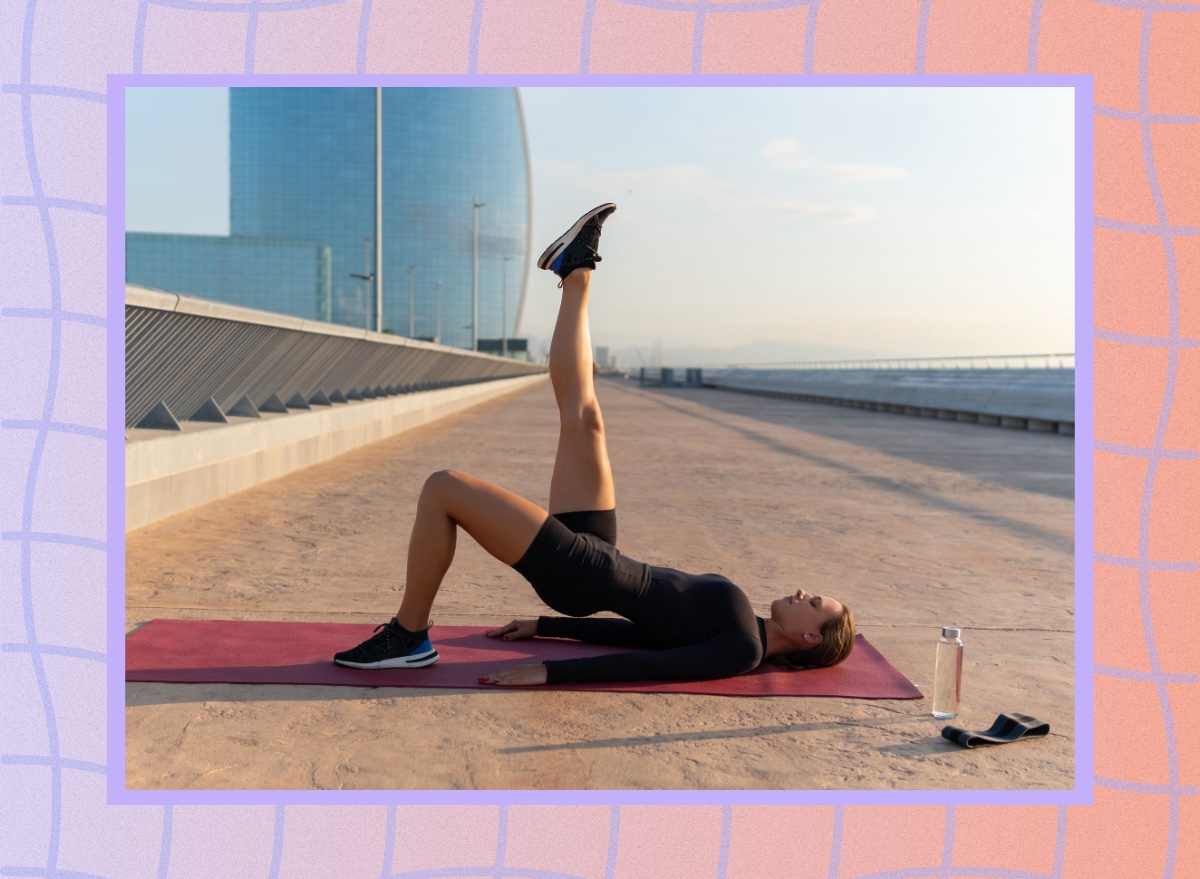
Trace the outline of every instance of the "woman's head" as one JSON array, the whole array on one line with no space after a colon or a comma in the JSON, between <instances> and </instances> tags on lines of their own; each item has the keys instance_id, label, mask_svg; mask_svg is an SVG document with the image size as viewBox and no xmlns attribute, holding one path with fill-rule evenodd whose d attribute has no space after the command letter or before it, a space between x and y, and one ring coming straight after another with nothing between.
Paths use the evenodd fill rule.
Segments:
<instances>
[{"instance_id":1,"label":"woman's head","mask_svg":"<svg viewBox=\"0 0 1200 879\"><path fill-rule=\"evenodd\" d=\"M779 651L767 658L767 662L789 668L813 668L834 666L845 660L853 648L855 634L853 613L848 608L833 598L810 594L801 589L797 593L772 602L771 615L787 642L794 649Z\"/></svg>"}]
</instances>

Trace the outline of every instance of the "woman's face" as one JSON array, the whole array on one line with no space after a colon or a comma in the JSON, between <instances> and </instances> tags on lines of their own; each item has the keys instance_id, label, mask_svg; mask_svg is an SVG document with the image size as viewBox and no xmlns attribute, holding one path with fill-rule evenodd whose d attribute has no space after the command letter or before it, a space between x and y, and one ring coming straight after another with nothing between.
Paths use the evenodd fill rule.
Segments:
<instances>
[{"instance_id":1,"label":"woman's face","mask_svg":"<svg viewBox=\"0 0 1200 879\"><path fill-rule=\"evenodd\" d=\"M843 606L835 599L819 595L813 595L800 588L796 593L776 600L771 604L771 618L776 621L785 635L799 647L814 647L822 641L821 629L823 625L838 616L843 610Z\"/></svg>"}]
</instances>

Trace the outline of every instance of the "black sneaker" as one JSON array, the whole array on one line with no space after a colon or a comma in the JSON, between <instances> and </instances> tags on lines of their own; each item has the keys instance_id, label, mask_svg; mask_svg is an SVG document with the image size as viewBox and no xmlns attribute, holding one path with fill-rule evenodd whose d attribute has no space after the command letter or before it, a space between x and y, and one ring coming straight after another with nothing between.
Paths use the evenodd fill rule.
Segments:
<instances>
[{"instance_id":1,"label":"black sneaker","mask_svg":"<svg viewBox=\"0 0 1200 879\"><path fill-rule=\"evenodd\" d=\"M564 279L576 268L594 268L601 259L596 249L599 241L602 223L616 208L616 204L606 203L587 212L565 233L544 251L537 264L540 269L550 270Z\"/></svg>"},{"instance_id":2,"label":"black sneaker","mask_svg":"<svg viewBox=\"0 0 1200 879\"><path fill-rule=\"evenodd\" d=\"M375 634L355 648L335 654L335 664L363 669L420 667L432 664L440 658L428 637L428 629L412 632L404 628L393 618L389 622L376 627Z\"/></svg>"}]
</instances>

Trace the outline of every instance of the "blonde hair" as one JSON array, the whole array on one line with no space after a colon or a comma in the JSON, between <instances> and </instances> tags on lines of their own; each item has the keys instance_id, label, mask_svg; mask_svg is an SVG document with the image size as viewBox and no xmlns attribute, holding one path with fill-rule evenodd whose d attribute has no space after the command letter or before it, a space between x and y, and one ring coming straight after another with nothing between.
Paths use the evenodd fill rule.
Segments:
<instances>
[{"instance_id":1,"label":"blonde hair","mask_svg":"<svg viewBox=\"0 0 1200 879\"><path fill-rule=\"evenodd\" d=\"M855 630L853 612L847 607L843 606L842 612L822 625L820 632L823 638L820 644L810 648L775 654L766 658L764 662L790 669L798 669L832 667L844 661L850 654L853 648L855 639Z\"/></svg>"}]
</instances>

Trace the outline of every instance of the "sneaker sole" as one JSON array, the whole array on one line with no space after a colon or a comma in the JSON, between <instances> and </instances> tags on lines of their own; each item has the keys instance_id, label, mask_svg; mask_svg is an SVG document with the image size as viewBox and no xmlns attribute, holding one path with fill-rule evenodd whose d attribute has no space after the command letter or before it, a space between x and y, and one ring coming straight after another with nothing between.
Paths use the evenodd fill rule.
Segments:
<instances>
[{"instance_id":1,"label":"sneaker sole","mask_svg":"<svg viewBox=\"0 0 1200 879\"><path fill-rule=\"evenodd\" d=\"M537 263L538 269L547 269L560 252L580 233L587 222L597 215L611 208L615 209L616 205L612 203L606 203L587 212L565 233L544 251Z\"/></svg>"},{"instance_id":2,"label":"sneaker sole","mask_svg":"<svg viewBox=\"0 0 1200 879\"><path fill-rule=\"evenodd\" d=\"M335 658L334 662L340 665L362 669L413 668L427 666L437 662L440 657L436 650L427 653L393 658L371 663L359 663Z\"/></svg>"}]
</instances>

